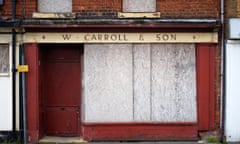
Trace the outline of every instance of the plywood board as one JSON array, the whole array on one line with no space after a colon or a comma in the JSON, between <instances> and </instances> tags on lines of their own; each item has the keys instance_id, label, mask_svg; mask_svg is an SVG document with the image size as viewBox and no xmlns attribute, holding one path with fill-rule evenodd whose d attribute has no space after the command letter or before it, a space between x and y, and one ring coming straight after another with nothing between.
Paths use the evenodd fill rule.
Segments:
<instances>
[{"instance_id":1,"label":"plywood board","mask_svg":"<svg viewBox=\"0 0 240 144\"><path fill-rule=\"evenodd\" d=\"M196 73L195 66L196 68L195 55L195 46L192 44L164 44L160 45L158 44L154 44L152 50L152 78L151 76L152 83L152 121L171 122L196 122Z\"/></svg>"},{"instance_id":2,"label":"plywood board","mask_svg":"<svg viewBox=\"0 0 240 144\"><path fill-rule=\"evenodd\" d=\"M133 99L132 64L132 48L131 44L85 44L84 55L84 84L85 82L84 91L85 121L90 122L110 122L133 121Z\"/></svg>"},{"instance_id":3,"label":"plywood board","mask_svg":"<svg viewBox=\"0 0 240 144\"><path fill-rule=\"evenodd\" d=\"M133 81L134 87L134 121L150 121L151 119L151 102L150 95L151 97L150 88L151 90L150 79L151 70L150 68L151 64L150 59L150 55L151 45L149 44L134 44L133 50L134 60L134 69L133 73L134 77L134 83Z\"/></svg>"}]
</instances>

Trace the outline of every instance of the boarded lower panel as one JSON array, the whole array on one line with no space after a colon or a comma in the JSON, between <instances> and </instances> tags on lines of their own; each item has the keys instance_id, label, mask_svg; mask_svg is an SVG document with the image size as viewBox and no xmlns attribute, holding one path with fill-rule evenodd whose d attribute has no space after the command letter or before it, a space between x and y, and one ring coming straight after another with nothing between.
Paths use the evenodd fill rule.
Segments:
<instances>
[{"instance_id":1,"label":"boarded lower panel","mask_svg":"<svg viewBox=\"0 0 240 144\"><path fill-rule=\"evenodd\" d=\"M132 44L86 44L84 54L84 84L85 82L84 91L84 97L85 121L92 122L100 122L133 121L133 82L132 73Z\"/></svg>"},{"instance_id":2,"label":"boarded lower panel","mask_svg":"<svg viewBox=\"0 0 240 144\"><path fill-rule=\"evenodd\" d=\"M151 53L152 63L151 82L152 90L151 88L152 96L152 121L171 122L197 122L196 97L196 71L195 48L194 44L153 44Z\"/></svg>"},{"instance_id":3,"label":"boarded lower panel","mask_svg":"<svg viewBox=\"0 0 240 144\"><path fill-rule=\"evenodd\" d=\"M117 141L122 140L120 141L151 140L196 140L197 138L197 124L195 123L155 123L157 124L151 123L107 123L103 124L99 123L91 124L93 123L86 123L84 124L83 125L83 136L85 140L92 141Z\"/></svg>"}]
</instances>

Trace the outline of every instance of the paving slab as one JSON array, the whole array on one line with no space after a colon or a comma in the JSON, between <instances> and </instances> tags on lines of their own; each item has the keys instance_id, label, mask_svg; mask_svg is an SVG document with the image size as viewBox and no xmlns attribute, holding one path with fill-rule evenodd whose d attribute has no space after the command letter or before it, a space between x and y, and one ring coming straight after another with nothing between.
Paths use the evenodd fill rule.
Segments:
<instances>
[{"instance_id":1,"label":"paving slab","mask_svg":"<svg viewBox=\"0 0 240 144\"><path fill-rule=\"evenodd\" d=\"M167 141L165 142L90 142L87 144L198 144L198 142L197 141L193 142L188 142L184 141L186 142L183 141L179 142L181 141L177 142L173 142Z\"/></svg>"}]
</instances>

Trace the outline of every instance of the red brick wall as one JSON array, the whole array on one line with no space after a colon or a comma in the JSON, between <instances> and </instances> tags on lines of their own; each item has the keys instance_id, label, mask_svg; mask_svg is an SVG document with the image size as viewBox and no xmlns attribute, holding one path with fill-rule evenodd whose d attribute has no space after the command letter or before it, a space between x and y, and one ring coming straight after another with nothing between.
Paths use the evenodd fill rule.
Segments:
<instances>
[{"instance_id":1,"label":"red brick wall","mask_svg":"<svg viewBox=\"0 0 240 144\"><path fill-rule=\"evenodd\" d=\"M220 0L157 0L157 11L159 11L161 12L161 16L165 18L215 18L219 16L220 4Z\"/></svg>"},{"instance_id":2,"label":"red brick wall","mask_svg":"<svg viewBox=\"0 0 240 144\"><path fill-rule=\"evenodd\" d=\"M161 18L217 18L219 17L219 13L220 7L219 9L220 0L165 0L157 0L157 11L161 12ZM90 18L94 17L115 18L117 17L117 12L121 11L122 7L122 0L73 0L73 12L77 12L79 17L85 17ZM26 17L29 18L31 17L32 13L37 11L37 0L26 0ZM5 0L2 12L3 16L11 18L11 0ZM22 17L23 13L24 13L23 8L22 2L23 1L19 0L17 2L17 13L18 17Z\"/></svg>"},{"instance_id":3,"label":"red brick wall","mask_svg":"<svg viewBox=\"0 0 240 144\"><path fill-rule=\"evenodd\" d=\"M22 17L30 18L32 17L32 13L36 11L37 11L37 4L36 0L26 0L26 6L24 9L23 1L21 0L17 0L16 5L16 14L17 18L24 18ZM4 5L2 7L2 17L11 18L12 14L12 1L10 0L4 0Z\"/></svg>"}]
</instances>

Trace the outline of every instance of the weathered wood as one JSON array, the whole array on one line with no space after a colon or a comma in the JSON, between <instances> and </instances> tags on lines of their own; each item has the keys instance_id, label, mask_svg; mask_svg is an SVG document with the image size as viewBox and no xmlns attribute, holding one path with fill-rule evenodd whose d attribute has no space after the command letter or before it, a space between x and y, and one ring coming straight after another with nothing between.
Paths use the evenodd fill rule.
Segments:
<instances>
[{"instance_id":1,"label":"weathered wood","mask_svg":"<svg viewBox=\"0 0 240 144\"><path fill-rule=\"evenodd\" d=\"M196 122L196 74L195 66L196 68L195 55L195 49L193 44L167 44L161 45L157 44L153 44L152 53L152 115L152 121L171 122Z\"/></svg>"},{"instance_id":2,"label":"weathered wood","mask_svg":"<svg viewBox=\"0 0 240 144\"><path fill-rule=\"evenodd\" d=\"M92 122L102 122L109 121L107 122L120 121L133 121L133 98L132 57L132 48L131 44L85 44L84 61L84 74L85 84L84 91L85 121Z\"/></svg>"},{"instance_id":3,"label":"weathered wood","mask_svg":"<svg viewBox=\"0 0 240 144\"><path fill-rule=\"evenodd\" d=\"M151 107L150 94L151 96L150 89L151 85L150 84L150 68L151 64L150 59L150 53L151 45L149 44L134 44L133 50L134 60L134 67L133 71L134 79L133 85L134 83L134 121L150 121L151 119Z\"/></svg>"}]
</instances>

